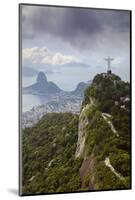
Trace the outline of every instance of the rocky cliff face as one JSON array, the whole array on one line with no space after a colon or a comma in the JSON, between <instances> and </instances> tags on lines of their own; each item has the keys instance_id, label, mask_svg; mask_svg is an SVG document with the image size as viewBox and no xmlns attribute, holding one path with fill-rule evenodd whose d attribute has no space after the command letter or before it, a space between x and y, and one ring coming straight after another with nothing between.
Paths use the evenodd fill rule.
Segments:
<instances>
[{"instance_id":1,"label":"rocky cliff face","mask_svg":"<svg viewBox=\"0 0 135 200\"><path fill-rule=\"evenodd\" d=\"M37 81L36 79L37 84L42 85L40 86L44 85L47 85L48 82L46 77L44 73L43 72L39 72L38 76L37 77Z\"/></svg>"},{"instance_id":2,"label":"rocky cliff face","mask_svg":"<svg viewBox=\"0 0 135 200\"><path fill-rule=\"evenodd\" d=\"M79 118L78 133L78 138L76 151L75 156L75 158L81 157L83 156L85 144L87 131L86 130L88 123L88 118L86 113L88 109L89 110L90 105L88 104L85 106L84 106L80 114Z\"/></svg>"}]
</instances>

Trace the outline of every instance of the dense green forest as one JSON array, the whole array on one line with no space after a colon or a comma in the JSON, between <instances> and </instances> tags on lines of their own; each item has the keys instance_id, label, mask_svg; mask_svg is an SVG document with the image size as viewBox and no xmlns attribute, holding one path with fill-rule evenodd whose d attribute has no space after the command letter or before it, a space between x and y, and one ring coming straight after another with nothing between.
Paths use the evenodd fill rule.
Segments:
<instances>
[{"instance_id":1,"label":"dense green forest","mask_svg":"<svg viewBox=\"0 0 135 200\"><path fill-rule=\"evenodd\" d=\"M74 157L76 146L78 130L78 116L70 113L58 114L53 113L46 115L39 121L37 125L32 128L28 128L24 130L23 137L23 189L24 194L36 193L40 193L63 192L67 191L68 192L77 191L80 187L80 178L78 173L81 163L80 159L75 160Z\"/></svg>"},{"instance_id":2,"label":"dense green forest","mask_svg":"<svg viewBox=\"0 0 135 200\"><path fill-rule=\"evenodd\" d=\"M107 189L130 188L130 125L130 87L129 83L124 82L117 76L113 74L111 75L98 74L94 78L92 85L85 90L85 97L82 105L82 109L89 105L89 109L87 109L85 113L87 117L88 121L85 132L87 132L86 137L86 141L83 156L85 159L89 159L89 155L93 155L93 169L90 168L88 173L85 173L85 177L83 177L83 187L88 189L92 184L92 188L97 190L100 189ZM111 171L110 168L105 165L105 159L109 157L111 164L116 171L119 172L120 177ZM94 180L92 182L92 176Z\"/></svg>"},{"instance_id":3,"label":"dense green forest","mask_svg":"<svg viewBox=\"0 0 135 200\"><path fill-rule=\"evenodd\" d=\"M28 194L63 192L97 190L126 188L130 188L130 162L131 149L130 138L130 84L121 80L119 77L113 74L109 75L104 73L95 76L91 85L86 89L82 106L80 112L80 116L75 114L67 113L51 113L46 115L34 126L23 130L22 152L23 164L23 183L22 194Z\"/></svg>"}]
</instances>

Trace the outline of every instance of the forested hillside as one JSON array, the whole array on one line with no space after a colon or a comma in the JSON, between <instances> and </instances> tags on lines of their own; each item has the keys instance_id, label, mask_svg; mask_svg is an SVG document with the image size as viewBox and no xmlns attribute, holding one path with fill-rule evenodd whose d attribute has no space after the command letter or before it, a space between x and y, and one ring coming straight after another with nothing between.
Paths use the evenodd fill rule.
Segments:
<instances>
[{"instance_id":1,"label":"forested hillside","mask_svg":"<svg viewBox=\"0 0 135 200\"><path fill-rule=\"evenodd\" d=\"M85 92L85 97L83 103L79 120L79 124L83 124L83 126L79 127L78 140L76 154L76 158L83 158L83 162L80 170L80 174L82 182L82 188L86 189L95 190L107 189L130 188L130 87L129 83L125 83L117 76L113 74L109 75L104 73L105 74L100 74L95 77L92 84Z\"/></svg>"},{"instance_id":2,"label":"forested hillside","mask_svg":"<svg viewBox=\"0 0 135 200\"><path fill-rule=\"evenodd\" d=\"M77 115L69 113L53 113L45 115L37 124L30 128L23 129L23 139L22 143L23 153L23 194L29 194L62 192L83 191L126 188L130 188L130 157L131 153L130 134L130 84L123 81L116 75L103 73L95 76L91 85L86 89L80 113L80 115Z\"/></svg>"},{"instance_id":3,"label":"forested hillside","mask_svg":"<svg viewBox=\"0 0 135 200\"><path fill-rule=\"evenodd\" d=\"M38 193L65 192L70 192L78 190L80 187L80 177L78 172L81 164L81 160L79 159L75 160L74 157L76 146L78 131L78 116L73 114L66 113L62 114L57 114L54 113L46 115L39 121L37 125L32 128L28 128L24 130L23 137L23 194Z\"/></svg>"}]
</instances>

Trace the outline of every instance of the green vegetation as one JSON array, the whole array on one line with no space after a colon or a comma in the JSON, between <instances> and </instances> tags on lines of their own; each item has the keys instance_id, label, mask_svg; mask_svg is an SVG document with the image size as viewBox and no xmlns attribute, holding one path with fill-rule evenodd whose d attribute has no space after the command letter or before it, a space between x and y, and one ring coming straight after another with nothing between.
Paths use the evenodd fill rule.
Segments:
<instances>
[{"instance_id":1,"label":"green vegetation","mask_svg":"<svg viewBox=\"0 0 135 200\"><path fill-rule=\"evenodd\" d=\"M102 74L96 76L93 81L92 87L87 88L85 95L84 101L82 105L82 109L86 105L91 103L89 99L90 95L93 99L97 100L93 102L96 104L89 109L88 117L89 123L87 127L87 135L85 149L85 156L87 157L93 153L94 153L94 170L91 170L91 173L84 177L86 183L84 187L88 189L91 182L91 178L94 174L94 180L93 187L98 190L105 189L130 188L130 110L126 108L122 109L120 105L125 104L120 100L130 96L129 95L129 88L130 90L129 84L122 81L118 77L114 75L110 77L103 78ZM109 157L112 165L114 168L124 179L122 180L118 177L106 166L104 161L106 157ZM117 131L118 136L112 131L110 126L107 122L102 116L102 112L110 113L111 117L109 119ZM117 105L114 104L117 99Z\"/></svg>"},{"instance_id":2,"label":"green vegetation","mask_svg":"<svg viewBox=\"0 0 135 200\"><path fill-rule=\"evenodd\" d=\"M88 121L88 123L83 131L82 129L82 135L86 137L83 156L80 158L75 159L75 155L77 144L78 134L78 123L83 119L77 115L69 113L58 113L60 114L53 113L45 115L34 127L28 128L23 131L23 140L22 145L23 153L23 194L47 193L80 191L127 188L130 188L130 157L131 153L130 151L131 147L130 140L130 84L124 82L117 76L113 74L109 75L99 74L94 78L92 85L86 89L81 109L81 113L83 111ZM118 177L111 168L107 166L105 162L106 158L109 158L111 165L119 175Z\"/></svg>"},{"instance_id":3,"label":"green vegetation","mask_svg":"<svg viewBox=\"0 0 135 200\"><path fill-rule=\"evenodd\" d=\"M100 189L98 190L105 189L130 188L130 140L125 137L121 136L117 137L114 134L111 130L109 126L102 117L100 112L96 110L94 117L90 118L90 122L87 128L87 136L85 150L86 155L88 156L92 153L94 153L94 157L95 161L94 171L91 171L91 173L89 177L89 183L91 180L90 176L94 174L95 180L94 185L96 186L95 189ZM120 173L125 179L125 181L121 180L113 174L109 168L105 166L104 162L106 157L109 157L112 165L116 171ZM129 138L130 133L127 133Z\"/></svg>"},{"instance_id":4,"label":"green vegetation","mask_svg":"<svg viewBox=\"0 0 135 200\"><path fill-rule=\"evenodd\" d=\"M68 192L77 191L80 187L80 183L79 170L81 163L79 159L75 161L74 157L76 146L78 131L78 116L69 113L59 114L52 113L46 115L32 128L28 128L24 130L23 135L23 193L26 194L37 193Z\"/></svg>"},{"instance_id":5,"label":"green vegetation","mask_svg":"<svg viewBox=\"0 0 135 200\"><path fill-rule=\"evenodd\" d=\"M86 89L85 93L85 97L83 102L83 106L90 103L90 96L94 99L96 99L97 105L99 110L100 110L103 112L111 113L113 107L115 102L118 101L121 106L123 102L121 101L120 103L120 98L125 97L130 97L130 87L129 83L126 83L119 78L118 76L114 75L113 75L109 77L108 76L104 77L103 74L100 74L96 75L91 86ZM125 102L125 104L129 109L130 107L130 106L129 102Z\"/></svg>"}]
</instances>

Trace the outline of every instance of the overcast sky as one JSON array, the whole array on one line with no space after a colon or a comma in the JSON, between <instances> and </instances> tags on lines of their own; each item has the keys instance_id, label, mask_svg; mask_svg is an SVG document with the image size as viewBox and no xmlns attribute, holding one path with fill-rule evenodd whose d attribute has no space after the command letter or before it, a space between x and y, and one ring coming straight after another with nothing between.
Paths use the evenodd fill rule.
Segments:
<instances>
[{"instance_id":1,"label":"overcast sky","mask_svg":"<svg viewBox=\"0 0 135 200\"><path fill-rule=\"evenodd\" d=\"M66 90L70 90L75 87L78 82L91 80L95 74L106 71L106 63L103 58L110 56L116 59L112 63L112 71L120 76L125 80L129 80L130 74L130 13L127 11L118 11L90 9L85 9L54 7L28 6L24 5L22 7L22 23L23 67L31 67L40 71L45 71L48 79L54 81L62 88Z\"/></svg>"}]
</instances>

